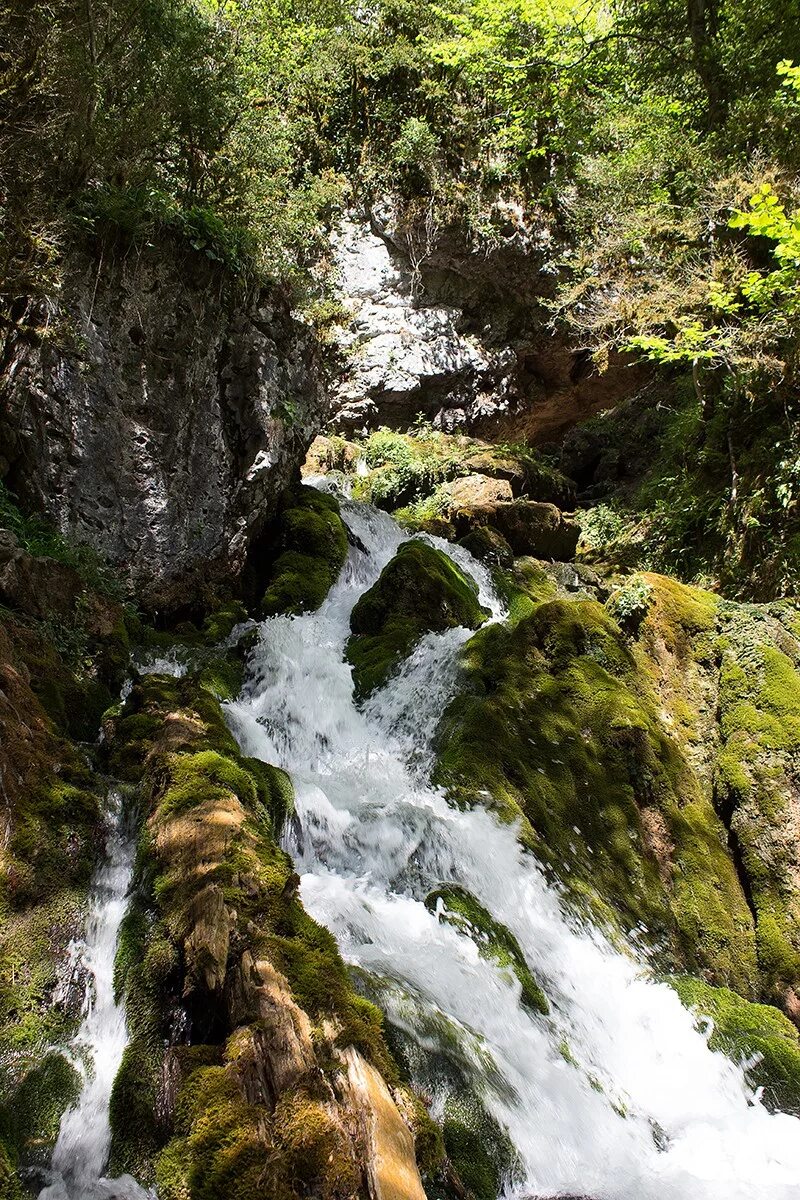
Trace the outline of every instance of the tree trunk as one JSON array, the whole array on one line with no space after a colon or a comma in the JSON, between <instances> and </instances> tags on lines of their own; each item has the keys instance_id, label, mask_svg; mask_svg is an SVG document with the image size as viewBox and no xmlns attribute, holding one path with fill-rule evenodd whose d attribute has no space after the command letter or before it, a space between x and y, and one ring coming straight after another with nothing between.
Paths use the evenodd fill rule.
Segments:
<instances>
[{"instance_id":1,"label":"tree trunk","mask_svg":"<svg viewBox=\"0 0 800 1200\"><path fill-rule=\"evenodd\" d=\"M692 47L694 68L706 94L709 124L711 128L718 128L724 123L727 113L727 99L724 75L720 65L716 40L718 32L718 0L687 0L687 23Z\"/></svg>"}]
</instances>

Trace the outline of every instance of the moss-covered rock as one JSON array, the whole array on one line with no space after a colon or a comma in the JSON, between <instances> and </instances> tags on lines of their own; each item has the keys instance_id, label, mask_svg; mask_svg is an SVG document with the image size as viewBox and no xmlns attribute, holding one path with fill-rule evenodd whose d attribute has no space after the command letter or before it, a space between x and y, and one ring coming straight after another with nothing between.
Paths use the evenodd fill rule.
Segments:
<instances>
[{"instance_id":1,"label":"moss-covered rock","mask_svg":"<svg viewBox=\"0 0 800 1200\"><path fill-rule=\"evenodd\" d=\"M489 614L479 605L476 583L458 568L446 554L420 539L412 539L401 546L376 583L360 598L351 615L351 635L346 654L354 669L353 674L357 696L364 697L383 684L400 661L406 657L425 633L463 626L474 629L482 623Z\"/></svg>"},{"instance_id":2,"label":"moss-covered rock","mask_svg":"<svg viewBox=\"0 0 800 1200\"><path fill-rule=\"evenodd\" d=\"M521 1003L532 1010L544 1014L549 1013L549 1006L543 990L536 982L517 940L508 928L494 919L472 894L459 886L450 884L440 888L429 894L425 902L430 911L438 913L439 920L452 925L472 938L482 957L492 960L501 968L513 974L521 986Z\"/></svg>"},{"instance_id":3,"label":"moss-covered rock","mask_svg":"<svg viewBox=\"0 0 800 1200\"><path fill-rule=\"evenodd\" d=\"M69 985L69 944L80 931L88 885L102 839L99 795L85 761L56 728L31 688L27 657L29 632L8 621L0 626L0 777L4 807L4 838L0 861L0 1141L6 1150L5 1164L45 1159L57 1133L61 1113L75 1094L79 1077L55 1048L66 1045L80 1019L82 995ZM13 1196L15 1185L9 1182L7 1192Z\"/></svg>"},{"instance_id":4,"label":"moss-covered rock","mask_svg":"<svg viewBox=\"0 0 800 1200\"><path fill-rule=\"evenodd\" d=\"M788 603L761 607L726 604L717 649L720 660L719 707L720 745L713 771L717 802L729 826L732 841L755 913L759 964L770 999L783 1002L791 1013L800 1011L800 753L800 638L796 629L797 607Z\"/></svg>"},{"instance_id":5,"label":"moss-covered rock","mask_svg":"<svg viewBox=\"0 0 800 1200\"><path fill-rule=\"evenodd\" d=\"M339 514L339 504L333 496L310 487L298 486L286 494L278 518L277 541L280 551L271 568L262 602L262 610L265 616L281 614L297 614L318 609L338 576L347 554L348 545L347 532Z\"/></svg>"},{"instance_id":6,"label":"moss-covered rock","mask_svg":"<svg viewBox=\"0 0 800 1200\"><path fill-rule=\"evenodd\" d=\"M567 561L574 557L579 537L579 528L575 521L561 512L554 504L521 500L466 504L451 509L447 514L459 537L465 536L476 527L483 525L492 527L504 538L516 555L528 555L543 559Z\"/></svg>"},{"instance_id":7,"label":"moss-covered rock","mask_svg":"<svg viewBox=\"0 0 800 1200\"><path fill-rule=\"evenodd\" d=\"M339 469L352 472L357 461L363 467L354 480L354 496L396 513L402 509L418 526L437 509L448 505L444 484L474 474L506 484L506 494L568 507L575 501L574 484L538 451L524 444L500 447L458 434L449 434L421 425L406 433L383 428L370 435L361 446L346 454L335 453L335 462Z\"/></svg>"},{"instance_id":8,"label":"moss-covered rock","mask_svg":"<svg viewBox=\"0 0 800 1200\"><path fill-rule=\"evenodd\" d=\"M147 677L135 684L126 707L108 729L109 758L140 778L146 815L137 856L135 897L121 932L115 985L125 997L131 1037L112 1093L112 1168L158 1184L161 1196L197 1199L222 1195L318 1196L322 1200L343 1200L357 1194L365 1149L355 1141L341 1078L344 1049L355 1048L395 1085L397 1072L383 1040L379 1010L355 992L332 935L309 917L299 900L293 865L276 840L292 801L289 778L275 767L242 756L225 724L220 706L198 678Z\"/></svg>"},{"instance_id":9,"label":"moss-covered rock","mask_svg":"<svg viewBox=\"0 0 800 1200\"><path fill-rule=\"evenodd\" d=\"M746 1068L747 1077L753 1086L763 1088L763 1099L768 1108L800 1115L800 1035L796 1026L774 1007L749 1002L729 989L712 987L700 979L683 976L669 980L684 1005L702 1018L714 1022L709 1044L712 1049L718 1049Z\"/></svg>"},{"instance_id":10,"label":"moss-covered rock","mask_svg":"<svg viewBox=\"0 0 800 1200\"><path fill-rule=\"evenodd\" d=\"M545 864L562 879L577 903L588 902L597 916L621 914L628 927L644 927L666 953L752 994L757 985L751 916L726 845L726 832L678 743L664 727L652 681L620 626L596 600L535 599L535 581L528 598L532 608L512 626L490 626L468 642L464 657L469 689L454 701L443 720L436 777L457 803L492 803L503 818L523 817L523 837Z\"/></svg>"},{"instance_id":11,"label":"moss-covered rock","mask_svg":"<svg viewBox=\"0 0 800 1200\"><path fill-rule=\"evenodd\" d=\"M494 567L508 569L512 569L514 562L514 554L508 543L502 535L489 526L478 526L461 539L460 544L476 558Z\"/></svg>"},{"instance_id":12,"label":"moss-covered rock","mask_svg":"<svg viewBox=\"0 0 800 1200\"><path fill-rule=\"evenodd\" d=\"M473 1092L450 1094L445 1104L443 1131L445 1148L461 1195L465 1193L473 1200L494 1200L519 1171L518 1158L508 1135Z\"/></svg>"}]
</instances>

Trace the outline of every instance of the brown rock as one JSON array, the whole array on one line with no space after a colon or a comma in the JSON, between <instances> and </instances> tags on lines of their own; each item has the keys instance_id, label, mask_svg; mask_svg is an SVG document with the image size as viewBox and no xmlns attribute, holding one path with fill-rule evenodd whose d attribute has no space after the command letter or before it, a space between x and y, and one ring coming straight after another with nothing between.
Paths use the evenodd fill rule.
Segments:
<instances>
[{"instance_id":1,"label":"brown rock","mask_svg":"<svg viewBox=\"0 0 800 1200\"><path fill-rule=\"evenodd\" d=\"M288 983L284 976L265 960L255 961L249 951L245 951L239 964L235 989L239 1000L247 1003L247 1017L255 1020L252 1025L240 1027L235 1034L235 1045L229 1048L236 1061L242 1092L250 1103L263 1104L272 1109L285 1091L294 1091L314 1072L317 1064L311 1038L311 1025L308 1017L292 998Z\"/></svg>"},{"instance_id":2,"label":"brown rock","mask_svg":"<svg viewBox=\"0 0 800 1200\"><path fill-rule=\"evenodd\" d=\"M352 1046L344 1052L347 1069L347 1080L352 1106L359 1118L365 1141L366 1159L365 1166L371 1200L426 1200L416 1161L412 1134L402 1117L382 1077Z\"/></svg>"},{"instance_id":3,"label":"brown rock","mask_svg":"<svg viewBox=\"0 0 800 1200\"><path fill-rule=\"evenodd\" d=\"M187 994L199 986L212 995L221 993L225 981L231 923L221 888L212 882L196 893L189 906L188 915L190 931L184 942L187 968L184 990Z\"/></svg>"},{"instance_id":4,"label":"brown rock","mask_svg":"<svg viewBox=\"0 0 800 1200\"><path fill-rule=\"evenodd\" d=\"M484 474L471 474L444 485L442 491L447 495L451 507L455 509L477 506L513 500L512 487L507 479L490 477Z\"/></svg>"},{"instance_id":5,"label":"brown rock","mask_svg":"<svg viewBox=\"0 0 800 1200\"><path fill-rule=\"evenodd\" d=\"M312 442L301 470L302 476L324 475L333 470L346 471L352 470L362 454L360 447L354 443L340 438L331 438L320 435Z\"/></svg>"},{"instance_id":6,"label":"brown rock","mask_svg":"<svg viewBox=\"0 0 800 1200\"><path fill-rule=\"evenodd\" d=\"M33 556L16 546L6 537L0 547L0 602L6 606L38 620L54 615L66 616L72 614L78 597L84 592L84 585L78 573L71 567L50 558Z\"/></svg>"},{"instance_id":7,"label":"brown rock","mask_svg":"<svg viewBox=\"0 0 800 1200\"><path fill-rule=\"evenodd\" d=\"M477 527L485 525L491 526L505 538L515 555L529 555L537 558L567 561L574 557L580 533L577 523L566 517L553 505L543 503L522 501L501 502L463 507L454 517L458 534L463 537Z\"/></svg>"}]
</instances>

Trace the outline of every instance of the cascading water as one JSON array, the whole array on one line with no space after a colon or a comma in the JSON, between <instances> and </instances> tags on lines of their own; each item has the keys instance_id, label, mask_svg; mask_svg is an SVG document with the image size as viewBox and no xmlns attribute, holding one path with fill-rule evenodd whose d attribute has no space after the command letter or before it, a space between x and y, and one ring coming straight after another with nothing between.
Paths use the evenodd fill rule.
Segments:
<instances>
[{"instance_id":1,"label":"cascading water","mask_svg":"<svg viewBox=\"0 0 800 1200\"><path fill-rule=\"evenodd\" d=\"M426 637L396 676L361 711L354 705L350 670L343 658L351 608L396 550L403 536L389 516L346 501L342 512L357 540L337 585L317 614L265 621L242 698L229 707L229 720L245 752L279 764L294 776L298 819L293 845L304 903L336 935L345 958L380 982L381 1000L392 1023L419 1044L418 1061L434 1060L432 1028L455 1030L488 1110L509 1133L520 1163L503 1194L510 1197L577 1195L606 1200L797 1200L800 1195L800 1119L768 1112L748 1085L743 1070L710 1048L671 988L650 978L646 967L570 916L510 827L501 826L486 811L456 812L429 782L432 733L457 680L459 648L470 634L464 629ZM552 1006L548 1017L523 1007L519 982L479 953L474 941L427 909L423 899L445 881L465 887L514 934ZM438 543L481 584L482 602L501 615L485 571L462 550ZM434 1074L422 1070L419 1080L433 1096L434 1112L444 1104Z\"/></svg>"},{"instance_id":2,"label":"cascading water","mask_svg":"<svg viewBox=\"0 0 800 1200\"><path fill-rule=\"evenodd\" d=\"M109 1105L113 1084L128 1038L123 1008L115 1002L113 979L118 933L126 908L133 867L134 843L125 826L120 793L113 791L109 795L108 830L105 861L97 871L92 886L84 941L72 946L75 966L87 976L83 1019L73 1042L73 1060L82 1077L82 1088L76 1103L64 1113L52 1158L48 1182L39 1195L39 1200L148 1200L149 1195L129 1175L113 1180L104 1177L111 1141Z\"/></svg>"}]
</instances>

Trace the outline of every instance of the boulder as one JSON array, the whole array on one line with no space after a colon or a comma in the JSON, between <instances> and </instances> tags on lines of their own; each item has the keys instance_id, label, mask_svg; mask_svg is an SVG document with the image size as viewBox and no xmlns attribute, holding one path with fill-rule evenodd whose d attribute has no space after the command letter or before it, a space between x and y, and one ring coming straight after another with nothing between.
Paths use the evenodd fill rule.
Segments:
<instances>
[{"instance_id":1,"label":"boulder","mask_svg":"<svg viewBox=\"0 0 800 1200\"><path fill-rule=\"evenodd\" d=\"M469 474L444 485L442 491L452 508L456 510L467 507L480 506L513 500L511 484L505 479L492 477L485 474Z\"/></svg>"},{"instance_id":2,"label":"boulder","mask_svg":"<svg viewBox=\"0 0 800 1200\"><path fill-rule=\"evenodd\" d=\"M371 589L360 598L351 615L351 636L346 653L354 668L353 674L357 695L364 697L383 684L395 668L411 651L425 633L463 626L474 629L484 622L488 612L479 605L476 584L458 568L446 554L423 540L415 538L403 544Z\"/></svg>"},{"instance_id":3,"label":"boulder","mask_svg":"<svg viewBox=\"0 0 800 1200\"><path fill-rule=\"evenodd\" d=\"M357 444L335 436L328 437L320 435L315 438L308 450L301 472L304 477L324 475L332 471L352 472L362 455L362 450Z\"/></svg>"},{"instance_id":4,"label":"boulder","mask_svg":"<svg viewBox=\"0 0 800 1200\"><path fill-rule=\"evenodd\" d=\"M280 553L269 569L266 589L261 600L261 610L264 616L284 614L296 615L318 609L338 577L348 552L348 536L335 497L309 486L298 485L289 490L282 499L279 515L266 540L279 548ZM258 547L254 556L258 558Z\"/></svg>"},{"instance_id":5,"label":"boulder","mask_svg":"<svg viewBox=\"0 0 800 1200\"><path fill-rule=\"evenodd\" d=\"M464 505L450 515L459 537L464 537L477 527L488 525L501 534L516 555L529 555L536 558L568 561L574 557L580 534L578 523L565 515L554 505L536 502L508 500L481 504Z\"/></svg>"}]
</instances>

